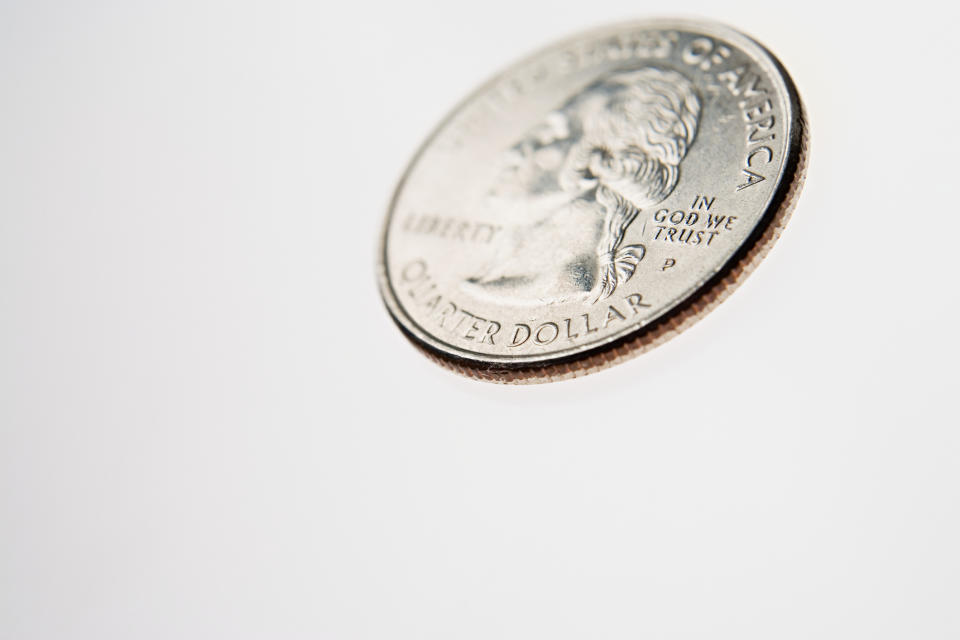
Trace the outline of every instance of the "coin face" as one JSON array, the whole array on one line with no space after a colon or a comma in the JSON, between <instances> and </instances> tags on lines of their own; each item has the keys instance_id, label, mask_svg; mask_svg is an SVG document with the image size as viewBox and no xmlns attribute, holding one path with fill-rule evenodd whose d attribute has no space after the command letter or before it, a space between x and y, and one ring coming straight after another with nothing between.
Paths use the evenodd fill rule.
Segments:
<instances>
[{"instance_id":1,"label":"coin face","mask_svg":"<svg viewBox=\"0 0 960 640\"><path fill-rule=\"evenodd\" d=\"M451 113L417 153L396 190L385 221L379 257L380 290L390 312L404 333L436 361L469 376L503 382L544 381L587 373L640 352L676 334L721 301L767 251L788 217L802 180L806 156L806 130L796 90L783 67L759 44L726 26L688 21L657 21L608 27L568 39L527 58L487 83Z\"/></svg>"}]
</instances>

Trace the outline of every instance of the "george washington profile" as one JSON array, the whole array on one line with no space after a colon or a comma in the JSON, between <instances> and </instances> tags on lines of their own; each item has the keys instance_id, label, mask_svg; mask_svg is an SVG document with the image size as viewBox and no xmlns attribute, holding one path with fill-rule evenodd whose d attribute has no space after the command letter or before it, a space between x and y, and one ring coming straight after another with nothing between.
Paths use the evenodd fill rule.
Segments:
<instances>
[{"instance_id":1,"label":"george washington profile","mask_svg":"<svg viewBox=\"0 0 960 640\"><path fill-rule=\"evenodd\" d=\"M623 245L625 232L640 212L668 198L678 182L680 164L694 140L700 114L700 102L689 79L674 71L648 67L609 73L566 101L506 152L504 164L488 194L486 205L508 212L514 226L501 243L496 255L463 285L475 293L490 293L500 301L550 303L580 300L594 302L610 296L620 284L630 279L646 253L643 244Z\"/></svg>"}]
</instances>

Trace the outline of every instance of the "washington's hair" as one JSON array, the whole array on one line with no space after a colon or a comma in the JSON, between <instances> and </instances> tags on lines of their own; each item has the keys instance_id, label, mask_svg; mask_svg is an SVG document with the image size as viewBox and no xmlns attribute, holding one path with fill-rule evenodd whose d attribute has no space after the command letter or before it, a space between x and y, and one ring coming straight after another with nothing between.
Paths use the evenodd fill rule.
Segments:
<instances>
[{"instance_id":1,"label":"washington's hair","mask_svg":"<svg viewBox=\"0 0 960 640\"><path fill-rule=\"evenodd\" d=\"M561 184L569 187L586 182L595 186L597 201L607 210L602 239L597 250L601 259L600 288L598 299L610 296L619 281L629 280L643 254L643 246L635 245L618 251L626 229L641 209L657 204L670 195L679 179L679 165L695 138L700 112L700 102L690 81L677 72L649 67L644 69L616 72L596 82L565 104L562 109L579 130L579 138L570 150L560 177Z\"/></svg>"}]
</instances>

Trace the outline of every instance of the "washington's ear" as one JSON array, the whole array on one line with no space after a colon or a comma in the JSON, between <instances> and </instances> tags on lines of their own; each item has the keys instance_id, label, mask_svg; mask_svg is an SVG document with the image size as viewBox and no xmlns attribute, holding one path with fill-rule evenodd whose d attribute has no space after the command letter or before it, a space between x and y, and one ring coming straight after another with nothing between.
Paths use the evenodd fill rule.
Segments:
<instances>
[{"instance_id":1,"label":"washington's ear","mask_svg":"<svg viewBox=\"0 0 960 640\"><path fill-rule=\"evenodd\" d=\"M642 209L653 206L667 198L675 188L679 178L679 170L677 166L661 162L646 155L642 162L625 165L626 172L616 180L604 181L605 185L610 188L635 207Z\"/></svg>"},{"instance_id":2,"label":"washington's ear","mask_svg":"<svg viewBox=\"0 0 960 640\"><path fill-rule=\"evenodd\" d=\"M559 186L565 191L572 193L579 193L589 190L597 185L597 179L588 170L593 144L581 140L572 145L560 170L557 179Z\"/></svg>"}]
</instances>

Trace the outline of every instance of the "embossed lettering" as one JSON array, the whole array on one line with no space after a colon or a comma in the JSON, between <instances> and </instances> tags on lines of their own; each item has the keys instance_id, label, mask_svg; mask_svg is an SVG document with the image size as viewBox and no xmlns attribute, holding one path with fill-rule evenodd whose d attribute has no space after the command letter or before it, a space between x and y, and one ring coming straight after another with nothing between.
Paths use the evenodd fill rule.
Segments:
<instances>
[{"instance_id":1,"label":"embossed lettering","mask_svg":"<svg viewBox=\"0 0 960 640\"><path fill-rule=\"evenodd\" d=\"M463 337L468 340L472 340L476 338L475 332L479 332L481 329L481 323L486 321L484 319L474 316L474 321L470 323L469 327Z\"/></svg>"},{"instance_id":2,"label":"embossed lettering","mask_svg":"<svg viewBox=\"0 0 960 640\"><path fill-rule=\"evenodd\" d=\"M766 89L760 86L761 77L757 74L753 72L746 66L740 66L740 67L717 74L717 80L725 84L732 95L739 96L749 97L762 95L767 93Z\"/></svg>"},{"instance_id":3,"label":"embossed lettering","mask_svg":"<svg viewBox=\"0 0 960 640\"><path fill-rule=\"evenodd\" d=\"M709 200L706 196L698 195L695 198L693 205L693 208L701 209L705 209L709 210L713 204L717 197L710 197Z\"/></svg>"},{"instance_id":4,"label":"embossed lettering","mask_svg":"<svg viewBox=\"0 0 960 640\"><path fill-rule=\"evenodd\" d=\"M770 91L762 82L762 75L746 65L717 73L716 79L725 86L731 94L742 98L738 104L743 120L747 123L746 138L748 148L742 172L747 180L735 187L738 192L764 181L766 177L755 169L756 165L773 163L776 155L773 146L748 147L759 143L772 141L777 136L771 131L776 122L775 107Z\"/></svg>"},{"instance_id":5,"label":"embossed lettering","mask_svg":"<svg viewBox=\"0 0 960 640\"><path fill-rule=\"evenodd\" d=\"M500 226L487 223L432 215L410 215L405 220L401 228L405 232L458 242L469 243L489 244L500 230Z\"/></svg>"},{"instance_id":6,"label":"embossed lettering","mask_svg":"<svg viewBox=\"0 0 960 640\"><path fill-rule=\"evenodd\" d=\"M609 305L607 315L603 325L604 329L613 321L618 319L621 320L626 320L626 318L614 305Z\"/></svg>"},{"instance_id":7,"label":"embossed lettering","mask_svg":"<svg viewBox=\"0 0 960 640\"><path fill-rule=\"evenodd\" d=\"M439 304L443 296L437 295L424 303L424 307L429 310L434 310Z\"/></svg>"},{"instance_id":8,"label":"embossed lettering","mask_svg":"<svg viewBox=\"0 0 960 640\"><path fill-rule=\"evenodd\" d=\"M444 327L445 320L457 312L457 308L455 304L449 301L446 306L440 311L439 324L442 327Z\"/></svg>"},{"instance_id":9,"label":"embossed lettering","mask_svg":"<svg viewBox=\"0 0 960 640\"><path fill-rule=\"evenodd\" d=\"M756 184L765 180L765 177L746 168L741 171L747 176L747 181L737 187L737 191L741 191Z\"/></svg>"},{"instance_id":10,"label":"embossed lettering","mask_svg":"<svg viewBox=\"0 0 960 640\"><path fill-rule=\"evenodd\" d=\"M722 224L726 217L722 215L708 215L707 220L707 228L717 228Z\"/></svg>"},{"instance_id":11,"label":"embossed lettering","mask_svg":"<svg viewBox=\"0 0 960 640\"><path fill-rule=\"evenodd\" d=\"M773 108L773 102L768 98L766 98L761 101L751 106L745 107L742 113L745 121L748 122L753 122L770 112Z\"/></svg>"},{"instance_id":12,"label":"embossed lettering","mask_svg":"<svg viewBox=\"0 0 960 640\"><path fill-rule=\"evenodd\" d=\"M542 346L552 343L559 336L559 328L557 324L552 322L545 322L538 327L535 336L535 343ZM544 337L544 330L546 330L546 337Z\"/></svg>"},{"instance_id":13,"label":"embossed lettering","mask_svg":"<svg viewBox=\"0 0 960 640\"><path fill-rule=\"evenodd\" d=\"M415 260L404 267L401 272L402 279L407 282L414 282L421 279L426 275L427 267L426 263L422 260Z\"/></svg>"},{"instance_id":14,"label":"embossed lettering","mask_svg":"<svg viewBox=\"0 0 960 640\"><path fill-rule=\"evenodd\" d=\"M599 330L596 328L591 328L589 319L589 315L590 314L586 313L581 315L584 319L585 325L585 330L586 334L594 333Z\"/></svg>"},{"instance_id":15,"label":"embossed lettering","mask_svg":"<svg viewBox=\"0 0 960 640\"><path fill-rule=\"evenodd\" d=\"M752 168L753 164L753 160L755 156L762 152L766 154L767 159L762 161L765 163L771 163L773 159L773 153L771 149L767 146L763 146L755 149L748 153L747 158L747 166Z\"/></svg>"},{"instance_id":16,"label":"embossed lettering","mask_svg":"<svg viewBox=\"0 0 960 640\"><path fill-rule=\"evenodd\" d=\"M502 326L497 322L491 320L486 328L486 331L483 335L479 341L482 345L487 340L491 345L495 344L493 337L498 333Z\"/></svg>"},{"instance_id":17,"label":"embossed lettering","mask_svg":"<svg viewBox=\"0 0 960 640\"><path fill-rule=\"evenodd\" d=\"M473 318L472 314L463 309L460 309L460 317L456 324L452 327L452 331L456 331L463 323L466 318Z\"/></svg>"},{"instance_id":18,"label":"embossed lettering","mask_svg":"<svg viewBox=\"0 0 960 640\"><path fill-rule=\"evenodd\" d=\"M681 58L685 64L698 67L704 71L709 70L712 66L721 64L724 60L730 56L731 50L726 46L722 44L717 44L709 38L705 37L701 37L695 39L682 50Z\"/></svg>"},{"instance_id":19,"label":"embossed lettering","mask_svg":"<svg viewBox=\"0 0 960 640\"><path fill-rule=\"evenodd\" d=\"M642 294L636 293L627 296L626 300L632 310L634 315L639 314L642 307L651 307L651 305L646 303L642 302L643 298Z\"/></svg>"},{"instance_id":20,"label":"embossed lettering","mask_svg":"<svg viewBox=\"0 0 960 640\"><path fill-rule=\"evenodd\" d=\"M515 325L515 329L511 343L507 346L514 347L520 346L528 340L531 334L531 329L528 325L520 323Z\"/></svg>"}]
</instances>

